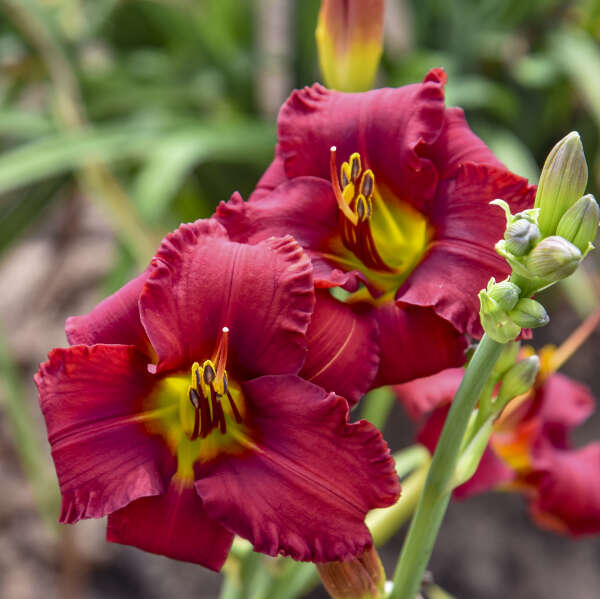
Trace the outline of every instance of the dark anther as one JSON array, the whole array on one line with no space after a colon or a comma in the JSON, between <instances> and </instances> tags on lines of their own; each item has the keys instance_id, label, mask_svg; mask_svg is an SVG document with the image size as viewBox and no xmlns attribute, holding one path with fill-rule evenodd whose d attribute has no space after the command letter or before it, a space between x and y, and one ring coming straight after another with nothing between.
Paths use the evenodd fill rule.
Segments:
<instances>
[{"instance_id":1,"label":"dark anther","mask_svg":"<svg viewBox=\"0 0 600 599\"><path fill-rule=\"evenodd\" d=\"M361 193L367 198L370 196L373 190L373 178L368 172L363 176L361 188Z\"/></svg>"},{"instance_id":2,"label":"dark anther","mask_svg":"<svg viewBox=\"0 0 600 599\"><path fill-rule=\"evenodd\" d=\"M200 369L198 368L195 370L196 386L199 390L201 388L200 373Z\"/></svg>"},{"instance_id":3,"label":"dark anther","mask_svg":"<svg viewBox=\"0 0 600 599\"><path fill-rule=\"evenodd\" d=\"M351 178L353 182L357 179L360 173L360 164L359 159L355 157L352 161L351 166Z\"/></svg>"},{"instance_id":4,"label":"dark anther","mask_svg":"<svg viewBox=\"0 0 600 599\"><path fill-rule=\"evenodd\" d=\"M196 410L199 410L201 405L201 401L199 396L196 390L192 388L190 388L189 393L189 398L191 403Z\"/></svg>"},{"instance_id":5,"label":"dark anther","mask_svg":"<svg viewBox=\"0 0 600 599\"><path fill-rule=\"evenodd\" d=\"M346 169L342 170L342 188L345 188L349 183L349 181L345 170Z\"/></svg>"},{"instance_id":6,"label":"dark anther","mask_svg":"<svg viewBox=\"0 0 600 599\"><path fill-rule=\"evenodd\" d=\"M364 198L359 196L356 207L357 213L358 216L360 221L364 220L364 219L366 212L366 207Z\"/></svg>"},{"instance_id":7,"label":"dark anther","mask_svg":"<svg viewBox=\"0 0 600 599\"><path fill-rule=\"evenodd\" d=\"M212 384L216 377L216 374L214 370L210 364L207 364L204 368L203 372L203 376L205 384L209 386Z\"/></svg>"}]
</instances>

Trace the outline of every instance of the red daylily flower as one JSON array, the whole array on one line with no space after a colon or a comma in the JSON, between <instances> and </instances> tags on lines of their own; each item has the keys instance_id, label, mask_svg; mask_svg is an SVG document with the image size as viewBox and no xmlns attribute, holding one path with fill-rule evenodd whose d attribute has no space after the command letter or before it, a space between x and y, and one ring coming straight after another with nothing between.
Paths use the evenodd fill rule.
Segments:
<instances>
[{"instance_id":1,"label":"red daylily flower","mask_svg":"<svg viewBox=\"0 0 600 599\"><path fill-rule=\"evenodd\" d=\"M54 349L35 377L63 498L61 523L108 515L107 540L133 545L153 552L219 569L226 558L235 533L249 540L257 550L271 555L284 554L300 560L322 561L343 560L360 554L372 541L363 519L368 510L394 503L400 490L390 454L379 432L365 421L349 424L347 401L297 376L307 354L305 334L315 305L311 263L291 237L271 239L252 246L231 242L224 228L214 221L196 221L167 236L147 271L97 306L90 314L67 320L68 349Z\"/></svg>"},{"instance_id":2,"label":"red daylily flower","mask_svg":"<svg viewBox=\"0 0 600 599\"><path fill-rule=\"evenodd\" d=\"M493 432L478 469L472 478L455 490L455 497L464 497L494 489L522 491L529 498L529 506L534 519L541 527L575 536L600 533L600 442L591 443L580 449L571 449L569 439L570 430L587 419L594 409L594 400L586 387L560 374L552 374L528 394L512 401L494 424ZM397 396L412 417L419 419L429 414L417 436L419 441L433 451L443 426L449 407L462 377L463 369L450 369L435 375L396 386Z\"/></svg>"},{"instance_id":3,"label":"red daylily flower","mask_svg":"<svg viewBox=\"0 0 600 599\"><path fill-rule=\"evenodd\" d=\"M374 361L379 354L379 368L372 378L370 366L353 365L354 376L373 386L403 382L463 363L464 333L480 337L477 293L493 275L500 280L508 275L507 263L494 252L494 244L504 235L505 221L502 212L488 203L497 197L506 200L516 212L532 206L535 190L526 180L507 171L480 139L471 132L460 109L444 107L443 86L447 77L441 69L431 70L422 84L351 94L332 91L318 85L294 92L280 110L275 158L247 203L237 194L217 208L216 217L237 241L255 243L272 235L291 234L306 251L313 264L318 305L325 301L322 319L340 320L335 311L347 312L345 327L327 327L339 345L360 346L357 321L365 328L368 321L378 330L379 340L370 348ZM359 399L361 393L344 379L331 376L351 402ZM341 287L351 295L344 300L329 301L329 288ZM319 362L335 364L335 357L322 350ZM313 379L326 388L338 390L331 380Z\"/></svg>"}]
</instances>

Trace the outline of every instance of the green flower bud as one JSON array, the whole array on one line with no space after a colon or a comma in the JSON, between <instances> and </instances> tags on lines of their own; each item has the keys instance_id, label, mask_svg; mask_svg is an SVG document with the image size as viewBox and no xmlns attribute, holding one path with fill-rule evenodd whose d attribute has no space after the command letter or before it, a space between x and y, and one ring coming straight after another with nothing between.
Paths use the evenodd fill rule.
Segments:
<instances>
[{"instance_id":1,"label":"green flower bud","mask_svg":"<svg viewBox=\"0 0 600 599\"><path fill-rule=\"evenodd\" d=\"M543 305L533 299L526 298L519 300L514 309L513 308L509 313L510 318L518 325L525 328L534 328L546 325L549 321L549 317Z\"/></svg>"},{"instance_id":2,"label":"green flower bud","mask_svg":"<svg viewBox=\"0 0 600 599\"><path fill-rule=\"evenodd\" d=\"M501 354L493 369L493 374L499 377L505 373L510 368L514 365L520 350L520 342L516 341L507 343L503 349Z\"/></svg>"},{"instance_id":3,"label":"green flower bud","mask_svg":"<svg viewBox=\"0 0 600 599\"><path fill-rule=\"evenodd\" d=\"M541 235L540 231L537 225L526 219L518 219L507 227L504 237L506 241L505 247L507 251L516 256L522 256L528 253Z\"/></svg>"},{"instance_id":4,"label":"green flower bud","mask_svg":"<svg viewBox=\"0 0 600 599\"><path fill-rule=\"evenodd\" d=\"M531 252L526 259L526 266L532 276L541 278L549 282L554 282L565 278L574 272L582 258L582 254L578 248L562 237L553 235L542 240Z\"/></svg>"},{"instance_id":5,"label":"green flower bud","mask_svg":"<svg viewBox=\"0 0 600 599\"><path fill-rule=\"evenodd\" d=\"M493 418L489 418L481 427L473 437L469 443L462 451L457 463L451 484L453 489L468 481L474 474L478 467L484 452L487 447L492 432Z\"/></svg>"},{"instance_id":6,"label":"green flower bud","mask_svg":"<svg viewBox=\"0 0 600 599\"><path fill-rule=\"evenodd\" d=\"M545 236L553 235L562 216L570 206L574 204L583 194L587 183L588 171L582 144L578 132L571 132L554 146L546 160L541 174L535 201L535 207L540 209L538 224L541 232Z\"/></svg>"},{"instance_id":7,"label":"green flower bud","mask_svg":"<svg viewBox=\"0 0 600 599\"><path fill-rule=\"evenodd\" d=\"M500 308L505 311L508 311L513 309L519 300L521 291L519 287L508 280L497 283L491 283L495 280L492 278L488 287L488 296L497 303Z\"/></svg>"},{"instance_id":8,"label":"green flower bud","mask_svg":"<svg viewBox=\"0 0 600 599\"><path fill-rule=\"evenodd\" d=\"M510 399L527 392L533 385L540 367L539 357L535 355L519 361L511 368L508 371L503 378L497 398L494 404L498 406L498 409L502 409Z\"/></svg>"},{"instance_id":9,"label":"green flower bud","mask_svg":"<svg viewBox=\"0 0 600 599\"><path fill-rule=\"evenodd\" d=\"M600 218L600 211L597 203L593 195L587 194L581 198L566 211L559 222L556 230L557 234L571 242L583 253L588 249L589 244L593 242L596 236L597 231Z\"/></svg>"},{"instance_id":10,"label":"green flower bud","mask_svg":"<svg viewBox=\"0 0 600 599\"><path fill-rule=\"evenodd\" d=\"M506 343L513 340L519 335L521 328L512 321L505 310L500 307L497 302L490 298L486 290L479 291L480 309L480 321L485 332L494 340L500 343Z\"/></svg>"}]
</instances>

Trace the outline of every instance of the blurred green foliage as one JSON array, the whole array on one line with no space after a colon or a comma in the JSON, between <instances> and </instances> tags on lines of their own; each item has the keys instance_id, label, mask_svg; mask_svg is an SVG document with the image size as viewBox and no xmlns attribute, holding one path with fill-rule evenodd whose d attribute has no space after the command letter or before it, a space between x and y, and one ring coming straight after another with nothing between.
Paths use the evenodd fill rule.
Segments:
<instances>
[{"instance_id":1,"label":"blurred green foliage","mask_svg":"<svg viewBox=\"0 0 600 599\"><path fill-rule=\"evenodd\" d=\"M5 250L52 205L80 193L103 203L121 239L123 253L110 286L117 285L135 261L143 262L161 235L181 222L210 215L216 204L238 189L247 197L272 155L276 129L257 92L257 82L270 67L269 60L279 60L288 87L306 85L318 78L313 35L319 0L244 0L0 0L0 252ZM553 143L572 128L581 131L590 164L592 192L600 181L599 131L600 127L600 4L597 0L564 1L556 0L389 0L385 52L379 84L400 85L422 79L429 67L444 66L448 73L447 103L464 107L472 127L512 169L535 181L539 164ZM284 56L261 56L261 42L275 33L264 26L264 17L277 4L290 29Z\"/></svg>"}]
</instances>

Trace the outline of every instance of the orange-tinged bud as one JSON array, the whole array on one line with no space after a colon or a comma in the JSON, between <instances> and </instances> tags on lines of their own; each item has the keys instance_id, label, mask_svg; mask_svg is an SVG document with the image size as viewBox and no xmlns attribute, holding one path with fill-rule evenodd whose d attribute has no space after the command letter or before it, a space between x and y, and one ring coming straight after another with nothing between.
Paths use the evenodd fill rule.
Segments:
<instances>
[{"instance_id":1,"label":"orange-tinged bud","mask_svg":"<svg viewBox=\"0 0 600 599\"><path fill-rule=\"evenodd\" d=\"M332 599L378 599L383 596L383 590L385 582L385 572L375 548L371 546L359 557L348 561L340 562L317 563L316 565L323 584Z\"/></svg>"},{"instance_id":2,"label":"orange-tinged bud","mask_svg":"<svg viewBox=\"0 0 600 599\"><path fill-rule=\"evenodd\" d=\"M322 0L316 32L316 37L321 71L326 85L331 88L348 92L366 91L371 89L382 53L384 6L384 0Z\"/></svg>"}]
</instances>

